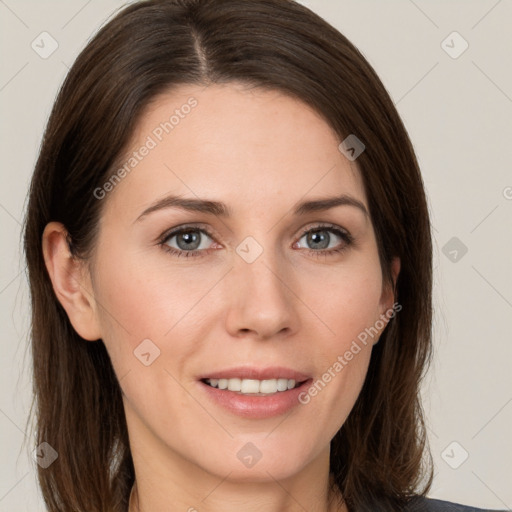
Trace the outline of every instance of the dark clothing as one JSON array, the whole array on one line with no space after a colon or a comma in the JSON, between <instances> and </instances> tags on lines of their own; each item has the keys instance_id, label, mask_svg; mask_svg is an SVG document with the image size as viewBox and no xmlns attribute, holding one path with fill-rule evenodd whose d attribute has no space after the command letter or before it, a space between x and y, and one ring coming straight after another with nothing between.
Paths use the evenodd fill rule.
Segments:
<instances>
[{"instance_id":1,"label":"dark clothing","mask_svg":"<svg viewBox=\"0 0 512 512\"><path fill-rule=\"evenodd\" d=\"M425 498L407 509L408 512L507 512L504 510L500 511L496 510L477 508L471 506L463 505L446 501L430 498Z\"/></svg>"}]
</instances>

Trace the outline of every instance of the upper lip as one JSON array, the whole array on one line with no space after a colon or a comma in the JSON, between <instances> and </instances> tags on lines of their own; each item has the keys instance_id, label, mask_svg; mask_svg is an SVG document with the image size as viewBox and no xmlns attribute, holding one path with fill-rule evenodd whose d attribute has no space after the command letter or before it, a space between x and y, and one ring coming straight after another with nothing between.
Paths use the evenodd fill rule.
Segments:
<instances>
[{"instance_id":1,"label":"upper lip","mask_svg":"<svg viewBox=\"0 0 512 512\"><path fill-rule=\"evenodd\" d=\"M295 380L297 382L301 382L309 379L311 377L304 373L289 368L278 366L261 367L243 366L232 367L219 370L215 370L199 377L200 380L209 379L226 379L235 378L261 380L266 380L282 378L291 379Z\"/></svg>"}]
</instances>

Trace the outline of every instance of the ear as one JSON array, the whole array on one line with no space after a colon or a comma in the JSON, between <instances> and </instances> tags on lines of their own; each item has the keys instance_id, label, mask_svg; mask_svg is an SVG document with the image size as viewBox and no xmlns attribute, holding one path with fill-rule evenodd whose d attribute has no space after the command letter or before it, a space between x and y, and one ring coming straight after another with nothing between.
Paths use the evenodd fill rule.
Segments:
<instances>
[{"instance_id":1,"label":"ear","mask_svg":"<svg viewBox=\"0 0 512 512\"><path fill-rule=\"evenodd\" d=\"M387 311L392 308L395 301L395 293L396 283L400 270L401 262L399 257L395 256L392 260L391 265L392 284L386 283L384 284L380 303L382 308L383 308L381 312L383 314Z\"/></svg>"},{"instance_id":2,"label":"ear","mask_svg":"<svg viewBox=\"0 0 512 512\"><path fill-rule=\"evenodd\" d=\"M400 270L401 262L399 257L394 257L391 263L391 271L392 283L384 283L380 303L380 316L378 320L376 320L375 327L379 333L374 339L374 345L379 341L381 335L390 319L396 315L396 311L400 311L402 306L398 305L395 310L394 306L396 297L395 296L396 283Z\"/></svg>"},{"instance_id":3,"label":"ear","mask_svg":"<svg viewBox=\"0 0 512 512\"><path fill-rule=\"evenodd\" d=\"M84 339L93 341L101 338L95 303L89 271L84 261L73 256L68 245L67 230L60 222L50 222L45 228L42 238L42 246L45 263L57 298L65 310L72 325L78 334Z\"/></svg>"}]
</instances>

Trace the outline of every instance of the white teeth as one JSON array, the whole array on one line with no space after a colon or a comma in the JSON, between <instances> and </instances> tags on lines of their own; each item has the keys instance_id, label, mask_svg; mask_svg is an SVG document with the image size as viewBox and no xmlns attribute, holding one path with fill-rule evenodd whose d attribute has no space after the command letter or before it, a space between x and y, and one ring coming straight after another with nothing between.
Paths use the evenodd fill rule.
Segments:
<instances>
[{"instance_id":1,"label":"white teeth","mask_svg":"<svg viewBox=\"0 0 512 512\"><path fill-rule=\"evenodd\" d=\"M213 387L217 387L222 390L226 389L230 391L238 392L242 394L271 394L288 390L294 388L296 384L295 379L284 379L286 378L264 380L246 379L232 378L230 379L206 379L206 382Z\"/></svg>"},{"instance_id":2,"label":"white teeth","mask_svg":"<svg viewBox=\"0 0 512 512\"><path fill-rule=\"evenodd\" d=\"M240 391L243 393L259 393L260 391L260 382L257 380L247 379L245 379L241 381L241 387Z\"/></svg>"},{"instance_id":3,"label":"white teeth","mask_svg":"<svg viewBox=\"0 0 512 512\"><path fill-rule=\"evenodd\" d=\"M262 393L275 393L277 390L277 381L276 379L273 379L269 380L264 380L260 382L259 387L259 391Z\"/></svg>"},{"instance_id":4,"label":"white teeth","mask_svg":"<svg viewBox=\"0 0 512 512\"><path fill-rule=\"evenodd\" d=\"M288 383L287 379L278 379L277 382L277 390L280 391L284 391L288 389Z\"/></svg>"},{"instance_id":5,"label":"white teeth","mask_svg":"<svg viewBox=\"0 0 512 512\"><path fill-rule=\"evenodd\" d=\"M233 379L228 379L228 388L226 388L230 391L241 391L241 379L235 378L231 378Z\"/></svg>"}]
</instances>

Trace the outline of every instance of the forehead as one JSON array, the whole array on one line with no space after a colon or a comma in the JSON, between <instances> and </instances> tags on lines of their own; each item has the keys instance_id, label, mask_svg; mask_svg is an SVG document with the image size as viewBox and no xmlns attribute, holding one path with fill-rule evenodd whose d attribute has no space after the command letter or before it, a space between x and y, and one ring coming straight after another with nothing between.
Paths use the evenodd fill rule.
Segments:
<instances>
[{"instance_id":1,"label":"forehead","mask_svg":"<svg viewBox=\"0 0 512 512\"><path fill-rule=\"evenodd\" d=\"M265 212L270 208L284 208L304 197L313 197L338 193L350 193L366 204L362 180L355 163L347 160L338 148L340 139L323 118L305 103L279 91L249 88L236 82L222 85L199 86L183 85L157 97L149 104L134 130L129 148L119 161L115 170L125 168L124 178L117 183L108 200L142 209L148 202L170 193L221 199L232 204L233 211L248 205Z\"/></svg>"}]
</instances>

